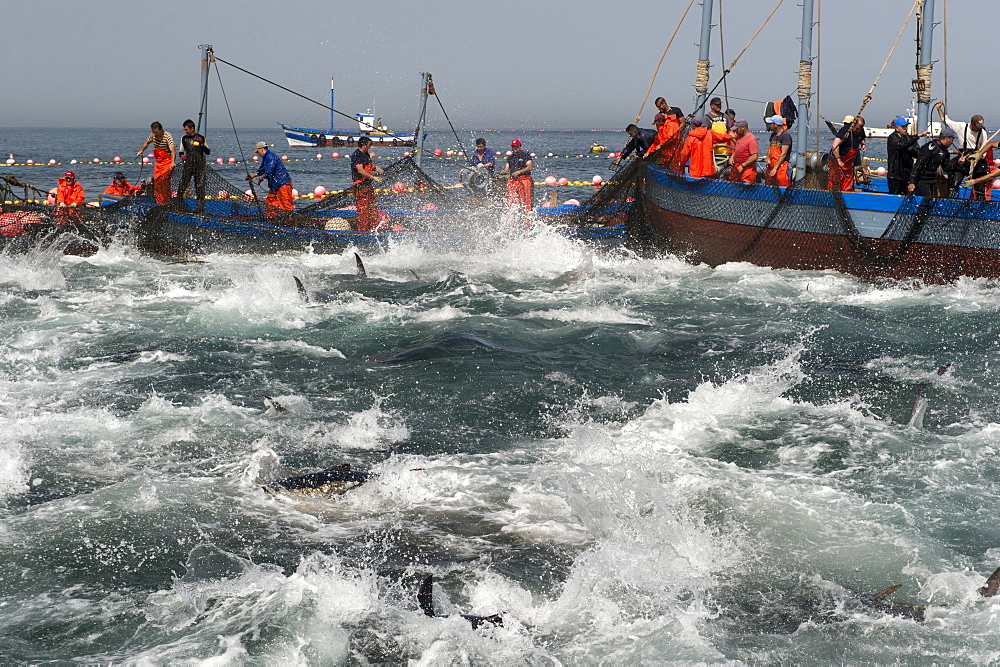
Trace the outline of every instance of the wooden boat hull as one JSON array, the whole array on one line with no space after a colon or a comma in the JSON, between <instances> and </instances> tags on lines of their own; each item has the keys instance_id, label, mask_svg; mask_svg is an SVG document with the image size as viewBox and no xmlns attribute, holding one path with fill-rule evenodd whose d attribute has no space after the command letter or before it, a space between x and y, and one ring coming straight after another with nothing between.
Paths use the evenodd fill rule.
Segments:
<instances>
[{"instance_id":1,"label":"wooden boat hull","mask_svg":"<svg viewBox=\"0 0 1000 667\"><path fill-rule=\"evenodd\" d=\"M904 226L891 224L901 216L912 215L920 199L876 193L843 193L844 208L858 232L854 237L836 212L835 194L820 190L799 190L783 195L777 188L680 177L657 167L647 167L645 188L646 221L655 243L694 261L716 266L729 262L743 261L766 267L805 270L834 270L866 278L915 279L928 283L949 283L961 277L1000 278L1000 202L937 200L929 209L919 232L910 238L901 234ZM778 207L780 197L787 197Z\"/></svg>"}]
</instances>

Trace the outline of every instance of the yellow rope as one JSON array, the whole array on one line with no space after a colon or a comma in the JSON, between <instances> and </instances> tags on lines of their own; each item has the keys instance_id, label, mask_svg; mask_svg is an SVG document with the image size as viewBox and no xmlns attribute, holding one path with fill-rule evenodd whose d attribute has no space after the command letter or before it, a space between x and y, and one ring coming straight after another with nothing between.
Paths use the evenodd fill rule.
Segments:
<instances>
[{"instance_id":1,"label":"yellow rope","mask_svg":"<svg viewBox=\"0 0 1000 667\"><path fill-rule=\"evenodd\" d=\"M863 99L859 109L855 116L860 116L867 104L872 99L872 95L878 83L878 82L889 62L899 41L903 34L910 19L914 14L921 0L915 0L898 35L870 89Z\"/></svg>"},{"instance_id":2,"label":"yellow rope","mask_svg":"<svg viewBox=\"0 0 1000 667\"><path fill-rule=\"evenodd\" d=\"M688 13L693 5L695 0L690 1L681 18L673 34L667 44L656 67L652 78L639 110L635 118L635 124L640 121L642 111L647 101L650 94L659 70L665 57ZM706 1L713 1L711 0L703 0Z\"/></svg>"}]
</instances>

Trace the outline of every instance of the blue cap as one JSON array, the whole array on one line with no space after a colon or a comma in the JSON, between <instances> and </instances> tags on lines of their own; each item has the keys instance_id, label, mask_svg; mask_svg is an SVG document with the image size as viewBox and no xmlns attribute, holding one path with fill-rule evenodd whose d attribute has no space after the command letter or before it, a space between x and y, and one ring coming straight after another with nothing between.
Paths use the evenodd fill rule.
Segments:
<instances>
[{"instance_id":1,"label":"blue cap","mask_svg":"<svg viewBox=\"0 0 1000 667\"><path fill-rule=\"evenodd\" d=\"M940 131L939 138L944 138L948 137L957 138L957 134L951 127L945 127Z\"/></svg>"},{"instance_id":2,"label":"blue cap","mask_svg":"<svg viewBox=\"0 0 1000 667\"><path fill-rule=\"evenodd\" d=\"M893 126L908 126L909 122L906 118L902 117L897 117L893 122Z\"/></svg>"},{"instance_id":3,"label":"blue cap","mask_svg":"<svg viewBox=\"0 0 1000 667\"><path fill-rule=\"evenodd\" d=\"M703 122L702 117L693 117L687 120L689 125L694 126L702 126Z\"/></svg>"}]
</instances>

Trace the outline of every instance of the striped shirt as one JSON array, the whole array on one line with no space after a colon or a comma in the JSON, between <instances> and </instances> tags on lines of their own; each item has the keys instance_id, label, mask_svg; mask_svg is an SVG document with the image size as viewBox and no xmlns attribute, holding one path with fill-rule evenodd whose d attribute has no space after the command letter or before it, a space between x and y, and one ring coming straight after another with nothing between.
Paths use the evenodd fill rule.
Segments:
<instances>
[{"instance_id":1,"label":"striped shirt","mask_svg":"<svg viewBox=\"0 0 1000 667\"><path fill-rule=\"evenodd\" d=\"M169 132L164 131L163 135L161 139L156 139L154 134L151 133L147 141L147 142L152 144L154 148L158 148L167 152L170 153L171 149L174 145L174 140L172 136Z\"/></svg>"}]
</instances>

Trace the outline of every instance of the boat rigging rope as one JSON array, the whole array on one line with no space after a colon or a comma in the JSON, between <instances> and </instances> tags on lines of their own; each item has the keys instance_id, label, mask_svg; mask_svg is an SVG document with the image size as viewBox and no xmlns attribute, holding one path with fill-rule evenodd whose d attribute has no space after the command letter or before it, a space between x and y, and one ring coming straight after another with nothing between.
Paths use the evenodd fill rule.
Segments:
<instances>
[{"instance_id":1,"label":"boat rigging rope","mask_svg":"<svg viewBox=\"0 0 1000 667\"><path fill-rule=\"evenodd\" d=\"M821 68L822 58L820 57L821 51L822 19L822 0L817 0L816 33L816 52L817 56L816 61L816 97L815 99L817 112L815 122L816 123L814 135L816 139L816 146L815 151L819 153L820 131L820 119L819 108L820 110Z\"/></svg>"},{"instance_id":2,"label":"boat rigging rope","mask_svg":"<svg viewBox=\"0 0 1000 667\"><path fill-rule=\"evenodd\" d=\"M466 152L465 148L447 113L439 96L434 91L433 85L429 75L428 78L428 84L429 94L434 94L434 96L437 100L444 116L450 127L463 154L467 153Z\"/></svg>"},{"instance_id":3,"label":"boat rigging rope","mask_svg":"<svg viewBox=\"0 0 1000 667\"><path fill-rule=\"evenodd\" d=\"M213 61L221 62L249 75L292 94L305 100L311 102L348 119L353 121L360 122L358 118L347 114L335 109L328 105L308 97L284 86L247 70L216 56L213 53ZM402 140L402 138L386 130L385 134L394 138ZM379 129L369 124L365 123L372 130Z\"/></svg>"},{"instance_id":4,"label":"boat rigging rope","mask_svg":"<svg viewBox=\"0 0 1000 667\"><path fill-rule=\"evenodd\" d=\"M690 1L665 48L657 65L646 93L635 118L634 123L638 123L641 117L641 114L650 94L659 70L665 57L688 13L693 5L695 0ZM703 0L707 2L712 0Z\"/></svg>"},{"instance_id":5,"label":"boat rigging rope","mask_svg":"<svg viewBox=\"0 0 1000 667\"><path fill-rule=\"evenodd\" d=\"M895 49L907 26L909 21L914 14L921 0L915 0L898 35L870 89L863 99L859 109L855 116L860 116L864 110L867 104L871 101L873 93L887 65L893 54ZM927 94L929 95L929 85Z\"/></svg>"},{"instance_id":6,"label":"boat rigging rope","mask_svg":"<svg viewBox=\"0 0 1000 667\"><path fill-rule=\"evenodd\" d=\"M944 72L943 76L944 90L944 96L945 110L947 109L948 97L948 33L947 28L948 24L947 13L947 9L948 5L947 0L943 0L943 43L944 49L943 64ZM929 74L927 80L929 91ZM929 102L929 92L927 101Z\"/></svg>"},{"instance_id":7,"label":"boat rigging rope","mask_svg":"<svg viewBox=\"0 0 1000 667\"><path fill-rule=\"evenodd\" d=\"M253 200L261 217L265 217L261 207L261 203L251 179L247 161L243 152L242 145L239 139L233 116L228 101L221 78L221 74L217 66L215 67L220 87L233 130L240 156L247 176L246 180L249 182ZM209 66L215 61L215 57L213 53Z\"/></svg>"},{"instance_id":8,"label":"boat rigging rope","mask_svg":"<svg viewBox=\"0 0 1000 667\"><path fill-rule=\"evenodd\" d=\"M720 49L720 57L722 62L726 62L725 53L725 42L723 24L723 0L718 0L719 12L719 27ZM724 80L723 88L724 87L725 108L730 109L728 90L728 82ZM747 100L751 102L755 100Z\"/></svg>"},{"instance_id":9,"label":"boat rigging rope","mask_svg":"<svg viewBox=\"0 0 1000 667\"><path fill-rule=\"evenodd\" d=\"M774 15L780 6L783 4L784 0L778 0L778 2L745 46L731 63L727 69L725 69L719 81L706 96L702 103L691 115L695 115L702 109L712 93L724 82L726 77L732 70Z\"/></svg>"}]
</instances>

